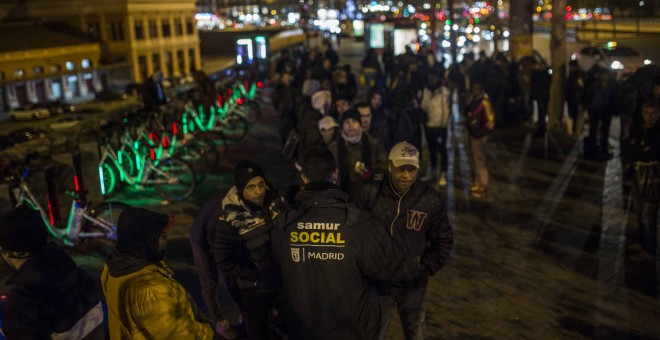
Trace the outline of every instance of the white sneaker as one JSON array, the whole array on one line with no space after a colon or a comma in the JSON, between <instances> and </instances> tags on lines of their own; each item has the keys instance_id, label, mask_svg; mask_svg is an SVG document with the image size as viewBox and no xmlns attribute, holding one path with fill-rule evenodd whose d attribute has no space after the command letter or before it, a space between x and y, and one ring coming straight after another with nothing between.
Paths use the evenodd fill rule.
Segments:
<instances>
[{"instance_id":1,"label":"white sneaker","mask_svg":"<svg viewBox=\"0 0 660 340\"><path fill-rule=\"evenodd\" d=\"M438 181L438 185L441 186L446 186L447 184L446 176L444 172L442 172Z\"/></svg>"}]
</instances>

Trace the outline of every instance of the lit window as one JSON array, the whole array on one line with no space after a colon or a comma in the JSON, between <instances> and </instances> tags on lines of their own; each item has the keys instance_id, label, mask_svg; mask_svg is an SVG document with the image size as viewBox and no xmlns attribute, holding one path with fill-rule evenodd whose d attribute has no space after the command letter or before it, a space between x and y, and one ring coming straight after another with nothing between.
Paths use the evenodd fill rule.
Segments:
<instances>
[{"instance_id":1,"label":"lit window","mask_svg":"<svg viewBox=\"0 0 660 340\"><path fill-rule=\"evenodd\" d=\"M44 68L40 66L37 66L33 67L33 73L36 74L43 74L44 72Z\"/></svg>"},{"instance_id":2,"label":"lit window","mask_svg":"<svg viewBox=\"0 0 660 340\"><path fill-rule=\"evenodd\" d=\"M25 70L23 69L15 69L14 74L15 77L17 78L24 77L25 75Z\"/></svg>"},{"instance_id":3,"label":"lit window","mask_svg":"<svg viewBox=\"0 0 660 340\"><path fill-rule=\"evenodd\" d=\"M60 65L56 64L53 64L49 66L49 70L51 73L55 73L60 72L61 68Z\"/></svg>"},{"instance_id":4,"label":"lit window","mask_svg":"<svg viewBox=\"0 0 660 340\"><path fill-rule=\"evenodd\" d=\"M67 70L74 70L75 68L75 63L70 61L69 61L65 63L65 66Z\"/></svg>"},{"instance_id":5,"label":"lit window","mask_svg":"<svg viewBox=\"0 0 660 340\"><path fill-rule=\"evenodd\" d=\"M89 59L83 59L81 62L82 68L86 69L91 67L91 63Z\"/></svg>"}]
</instances>

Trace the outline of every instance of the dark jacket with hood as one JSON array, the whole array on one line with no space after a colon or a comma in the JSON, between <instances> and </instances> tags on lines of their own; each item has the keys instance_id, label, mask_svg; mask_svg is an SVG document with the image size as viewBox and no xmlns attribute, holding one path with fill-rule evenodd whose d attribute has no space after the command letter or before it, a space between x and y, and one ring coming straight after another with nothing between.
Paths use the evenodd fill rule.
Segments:
<instances>
[{"instance_id":1,"label":"dark jacket with hood","mask_svg":"<svg viewBox=\"0 0 660 340\"><path fill-rule=\"evenodd\" d=\"M402 265L402 253L393 240L370 214L347 202L348 196L335 185L328 182L314 182L306 185L296 197L296 204L288 211L280 216L278 226L272 233L274 254L281 267L283 276L282 303L279 309L285 320L291 339L377 339L380 327L380 313L378 299L372 292L369 283L371 279L383 281L406 279L410 268Z\"/></svg>"},{"instance_id":2,"label":"dark jacket with hood","mask_svg":"<svg viewBox=\"0 0 660 340\"><path fill-rule=\"evenodd\" d=\"M213 245L213 251L215 262L220 270L235 278L242 289L254 288L261 292L274 292L278 290L281 281L279 271L272 261L272 255L270 239L271 230L274 225L274 220L284 207L283 199L271 190L267 190L263 208L258 208L238 195L238 191L234 185L228 192L221 203L222 211L215 227L216 233Z\"/></svg>"},{"instance_id":3,"label":"dark jacket with hood","mask_svg":"<svg viewBox=\"0 0 660 340\"><path fill-rule=\"evenodd\" d=\"M101 292L95 280L79 269L65 251L51 243L41 250L36 252L7 280L6 284L12 286L4 306L4 318L2 328L4 335L9 339L51 339L52 333L63 333L70 330L82 318L96 306L101 304ZM87 339L104 339L102 324L99 324L96 330L88 335Z\"/></svg>"},{"instance_id":4,"label":"dark jacket with hood","mask_svg":"<svg viewBox=\"0 0 660 340\"><path fill-rule=\"evenodd\" d=\"M108 308L108 322L111 339L213 339L213 331L209 325L196 319L187 293L182 285L173 278L173 271L163 260L164 254L158 245L165 224L153 220L147 222L133 225L130 233L120 234L118 244L108 257L100 279Z\"/></svg>"},{"instance_id":5,"label":"dark jacket with hood","mask_svg":"<svg viewBox=\"0 0 660 340\"><path fill-rule=\"evenodd\" d=\"M385 295L396 294L418 288L426 284L429 275L433 275L443 267L454 243L452 229L447 216L444 200L441 194L420 180L416 180L412 185L403 195L399 195L393 187L389 175L381 181L377 181L362 186L355 199L355 204L360 207L371 211L372 214L382 221L390 235L397 241L406 254L407 261L421 269L417 281L405 286L400 285L396 286L385 284L380 285L380 294Z\"/></svg>"}]
</instances>

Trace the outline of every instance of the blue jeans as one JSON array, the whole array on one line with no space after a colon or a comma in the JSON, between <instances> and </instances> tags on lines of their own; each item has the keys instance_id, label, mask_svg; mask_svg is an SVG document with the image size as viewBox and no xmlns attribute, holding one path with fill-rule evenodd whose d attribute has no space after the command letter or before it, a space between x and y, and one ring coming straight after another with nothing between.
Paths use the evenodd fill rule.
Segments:
<instances>
[{"instance_id":1,"label":"blue jeans","mask_svg":"<svg viewBox=\"0 0 660 340\"><path fill-rule=\"evenodd\" d=\"M391 319L391 311L396 307L401 320L406 340L415 340L424 338L425 315L426 289L426 285L419 288L395 295L387 295L379 297L381 312L381 330L379 339L382 340L386 338L388 329Z\"/></svg>"}]
</instances>

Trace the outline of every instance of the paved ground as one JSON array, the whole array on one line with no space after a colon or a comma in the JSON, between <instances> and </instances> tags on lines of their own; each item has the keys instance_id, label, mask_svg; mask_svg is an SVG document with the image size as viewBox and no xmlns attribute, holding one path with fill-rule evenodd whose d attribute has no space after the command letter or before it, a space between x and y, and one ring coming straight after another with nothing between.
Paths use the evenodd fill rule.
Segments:
<instances>
[{"instance_id":1,"label":"paved ground","mask_svg":"<svg viewBox=\"0 0 660 340\"><path fill-rule=\"evenodd\" d=\"M627 217L618 152L617 132L618 120L614 122L611 141L617 154L611 161L598 163L580 159L580 144L568 138L551 136L545 139L532 139L530 130L520 128L497 130L487 144L487 163L491 171L492 184L487 198L476 200L469 197L471 170L466 134L459 117L455 113L450 132L450 162L447 186L439 189L446 196L456 244L446 267L430 280L426 332L428 339L461 338L529 338L533 339L572 338L623 339L660 338L660 304L658 300L658 264L638 265L628 261L625 249L627 235L635 222ZM178 215L168 246L167 257L177 272L177 276L201 305L201 300L187 234L190 224L199 206L213 191L227 188L231 183L230 169L238 160L249 158L262 165L278 188L286 188L295 176L291 164L280 157L275 117L271 109L266 108L261 122L253 127L243 143L231 147L218 174L207 178L191 201L163 206L154 194L124 191L117 199ZM80 265L97 277L104 259L99 254L83 254L74 250L72 254ZM352 63L361 57L359 47L345 42L342 47L343 56ZM403 339L400 326L394 321L389 332L391 339ZM7 270L4 264L0 276L6 277Z\"/></svg>"}]
</instances>

